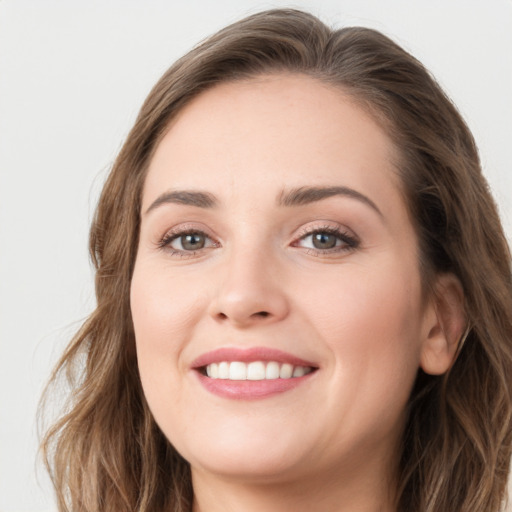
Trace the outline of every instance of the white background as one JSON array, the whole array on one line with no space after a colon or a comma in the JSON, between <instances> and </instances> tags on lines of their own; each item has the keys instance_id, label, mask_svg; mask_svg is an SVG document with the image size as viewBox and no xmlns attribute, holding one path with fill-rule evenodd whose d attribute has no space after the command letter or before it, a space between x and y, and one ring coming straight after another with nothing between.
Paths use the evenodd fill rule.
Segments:
<instances>
[{"instance_id":1,"label":"white background","mask_svg":"<svg viewBox=\"0 0 512 512\"><path fill-rule=\"evenodd\" d=\"M265 8L290 6L308 9L336 26L361 25L378 28L395 39L427 65L458 105L474 133L481 152L484 169L498 201L510 241L512 233L512 181L510 148L512 144L512 0L328 0L285 2L266 2L246 0L142 0L0 0L0 512L30 512L55 511L52 495L43 470L36 471L37 436L35 418L38 397L54 361L75 329L93 306L92 274L87 257L87 229L101 184L148 90L170 63L204 37L238 18Z\"/></svg>"}]
</instances>

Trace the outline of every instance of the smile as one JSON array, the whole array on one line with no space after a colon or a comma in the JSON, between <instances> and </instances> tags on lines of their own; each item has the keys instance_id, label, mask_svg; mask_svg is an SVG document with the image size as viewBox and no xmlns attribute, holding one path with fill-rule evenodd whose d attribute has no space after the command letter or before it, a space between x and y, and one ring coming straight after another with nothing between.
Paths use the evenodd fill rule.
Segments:
<instances>
[{"instance_id":1,"label":"smile","mask_svg":"<svg viewBox=\"0 0 512 512\"><path fill-rule=\"evenodd\" d=\"M248 363L237 361L230 362L226 361L210 364L205 367L206 375L212 379L223 379L235 381L243 381L245 380L254 381L286 379L302 377L312 372L313 368L309 366L293 365L289 363L280 363L276 361L271 361L267 362L261 361L255 361Z\"/></svg>"},{"instance_id":2,"label":"smile","mask_svg":"<svg viewBox=\"0 0 512 512\"><path fill-rule=\"evenodd\" d=\"M203 387L211 393L224 398L244 400L253 400L277 395L302 385L313 377L319 369L318 365L289 353L266 347L241 348L229 348L225 347L204 354L195 360L191 366Z\"/></svg>"}]
</instances>

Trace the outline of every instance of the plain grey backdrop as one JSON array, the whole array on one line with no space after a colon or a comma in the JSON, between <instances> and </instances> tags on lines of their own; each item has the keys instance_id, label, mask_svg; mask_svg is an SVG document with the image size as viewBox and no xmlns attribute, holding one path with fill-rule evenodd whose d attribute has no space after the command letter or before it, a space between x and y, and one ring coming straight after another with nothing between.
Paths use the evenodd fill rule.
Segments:
<instances>
[{"instance_id":1,"label":"plain grey backdrop","mask_svg":"<svg viewBox=\"0 0 512 512\"><path fill-rule=\"evenodd\" d=\"M261 9L287 6L307 9L336 26L363 25L380 29L418 57L431 70L461 110L475 136L480 149L484 169L498 202L510 241L512 237L512 185L511 160L512 132L512 0L304 0L292 2L244 0L167 0L0 0L0 512L32 512L55 511L51 490L43 470L36 468L37 435L35 416L40 392L54 362L77 327L94 306L92 275L87 254L88 227L101 184L149 89L170 63L210 33L235 20Z\"/></svg>"}]
</instances>

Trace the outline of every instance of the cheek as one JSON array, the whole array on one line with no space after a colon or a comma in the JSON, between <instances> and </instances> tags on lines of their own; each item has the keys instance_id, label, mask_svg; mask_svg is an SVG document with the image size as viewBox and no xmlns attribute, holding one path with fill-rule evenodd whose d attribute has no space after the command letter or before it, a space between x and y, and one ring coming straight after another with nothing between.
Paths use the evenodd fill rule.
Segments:
<instances>
[{"instance_id":1,"label":"cheek","mask_svg":"<svg viewBox=\"0 0 512 512\"><path fill-rule=\"evenodd\" d=\"M343 378L379 393L379 385L384 389L399 388L412 382L419 366L422 329L422 306L419 273L412 264L391 259L369 267L352 265L342 269L336 279L326 279L324 286L309 284L309 296L304 292L303 314L314 327L319 337L329 349L335 364L335 371Z\"/></svg>"},{"instance_id":2,"label":"cheek","mask_svg":"<svg viewBox=\"0 0 512 512\"><path fill-rule=\"evenodd\" d=\"M337 423L345 422L347 431L366 433L384 439L400 429L404 420L403 415L419 366L421 338L421 288L415 272L400 272L393 266L383 266L376 270L371 268L350 269L338 282L330 281L322 292L317 291L305 307L309 312L308 316L324 346L328 348L333 365L329 367L330 392L326 396L326 403L337 417ZM332 440L333 444L339 439L335 430ZM342 402L347 407L339 407Z\"/></svg>"},{"instance_id":3,"label":"cheek","mask_svg":"<svg viewBox=\"0 0 512 512\"><path fill-rule=\"evenodd\" d=\"M154 418L169 438L179 438L179 430L175 432L177 412L185 410L190 401L184 387L184 376L188 370L183 362L182 353L192 337L202 310L203 301L199 290L189 282L167 276L161 269L153 269L148 265L136 265L132 279L130 297L135 336L138 367L144 394Z\"/></svg>"},{"instance_id":4,"label":"cheek","mask_svg":"<svg viewBox=\"0 0 512 512\"><path fill-rule=\"evenodd\" d=\"M201 293L190 281L185 284L182 280L166 276L162 269L153 269L148 265L135 266L131 286L131 309L134 327L138 365L144 391L151 408L157 416L160 409L165 410L165 397L172 395L179 397L180 376L184 375L187 370L183 362L182 353L187 344L192 337L203 308L204 298Z\"/></svg>"},{"instance_id":5,"label":"cheek","mask_svg":"<svg viewBox=\"0 0 512 512\"><path fill-rule=\"evenodd\" d=\"M204 301L201 291L190 281L184 283L182 279L167 276L161 271L136 266L131 285L131 307L137 343L141 348L146 345L162 351L174 351L179 348L180 340L196 322Z\"/></svg>"}]
</instances>

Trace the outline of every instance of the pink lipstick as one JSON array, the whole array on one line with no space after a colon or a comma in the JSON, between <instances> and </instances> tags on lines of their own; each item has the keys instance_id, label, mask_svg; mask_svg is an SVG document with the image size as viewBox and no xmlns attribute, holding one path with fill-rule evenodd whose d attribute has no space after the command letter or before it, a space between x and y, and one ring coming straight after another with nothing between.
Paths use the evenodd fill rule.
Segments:
<instances>
[{"instance_id":1,"label":"pink lipstick","mask_svg":"<svg viewBox=\"0 0 512 512\"><path fill-rule=\"evenodd\" d=\"M311 362L290 354L275 349L264 347L257 347L249 349L223 348L204 354L195 360L191 365L201 383L209 392L226 398L247 400L262 398L281 393L294 388L307 381L318 370L318 366Z\"/></svg>"}]
</instances>

